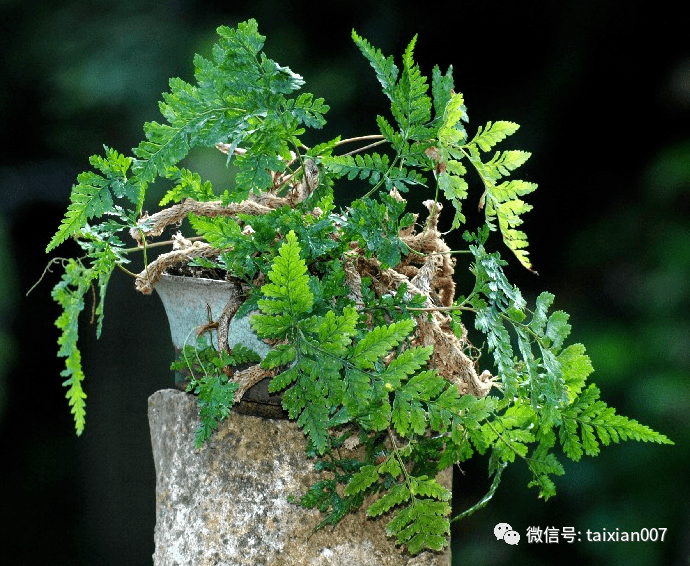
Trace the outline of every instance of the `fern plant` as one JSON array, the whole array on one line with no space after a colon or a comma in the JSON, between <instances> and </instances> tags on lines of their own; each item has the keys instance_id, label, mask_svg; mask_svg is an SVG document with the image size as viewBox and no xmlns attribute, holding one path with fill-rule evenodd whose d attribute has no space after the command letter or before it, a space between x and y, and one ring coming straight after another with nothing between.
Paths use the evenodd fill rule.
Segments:
<instances>
[{"instance_id":1,"label":"fern plant","mask_svg":"<svg viewBox=\"0 0 690 566\"><path fill-rule=\"evenodd\" d=\"M500 253L485 246L495 232L518 263L531 270L522 218L532 207L523 200L537 185L510 177L531 156L528 152L495 148L519 128L509 121L490 122L470 134L463 96L455 92L452 70L433 69L429 81L414 60L415 37L402 55L402 67L353 31L352 40L372 66L390 106L390 117L376 117L377 133L349 139L334 138L309 148L300 140L306 129L322 128L328 108L323 99L299 92L303 78L265 56L256 21L250 20L234 28L222 27L210 60L196 55L194 84L173 78L160 106L164 121L144 124L145 138L129 157L111 148L90 160L94 170L79 174L64 218L46 251L72 237L84 251L83 257L61 260L65 270L52 295L60 307L58 355L65 358L64 382L78 435L85 429L85 402L77 323L89 294L97 298L93 311L100 334L108 280L116 267L135 277L137 290L149 294L160 274L180 266L211 271L246 286L245 302L199 330L197 347L187 347L173 367L189 366L197 371L187 390L198 396L201 424L195 441L201 446L255 380L271 377L270 392L283 392L282 406L304 431L316 468L331 474L292 501L325 514L318 526L333 525L374 495L367 514L388 517L387 532L412 553L447 546L451 519L450 492L435 479L441 471L478 454L488 456L492 488L485 498L460 518L485 505L497 489L504 467L519 460L531 471L530 483L544 499L555 495L554 477L565 473L560 457L597 456L601 446L627 439L670 444L671 440L606 405L595 385L587 382L593 368L582 344L568 344L568 314L552 308L555 296L544 291L530 308L519 289L508 281ZM195 146L209 148L235 167L233 187L217 193L209 182L179 164ZM228 349L223 332L231 318L252 313L251 328L273 347L263 360L242 348ZM174 236L175 248L150 261L152 239L186 219L194 234ZM160 211L150 216L141 213L147 188L158 178L170 183ZM369 183L369 191L338 211L332 195L351 181ZM466 249L451 251L439 229L441 211L451 209L450 232L462 230ZM484 210L484 225L468 228L462 209L467 200ZM474 287L457 293L454 274L459 268L475 275ZM483 335L492 363L467 338L470 326ZM142 250L146 267L137 275L126 268L132 252ZM407 200L422 202L427 214L409 212ZM217 351L202 336L208 332L219 334ZM132 237L138 246L127 247L123 240Z\"/></svg>"}]
</instances>

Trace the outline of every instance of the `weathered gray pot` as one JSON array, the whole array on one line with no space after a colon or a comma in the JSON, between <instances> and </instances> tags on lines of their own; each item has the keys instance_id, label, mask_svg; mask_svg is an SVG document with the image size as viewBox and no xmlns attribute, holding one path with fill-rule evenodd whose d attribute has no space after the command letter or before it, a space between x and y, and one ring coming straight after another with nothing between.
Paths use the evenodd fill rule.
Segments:
<instances>
[{"instance_id":1,"label":"weathered gray pot","mask_svg":"<svg viewBox=\"0 0 690 566\"><path fill-rule=\"evenodd\" d=\"M185 345L196 345L195 329L212 321L217 321L229 301L240 303L244 300L238 287L232 282L200 278L176 276L164 274L154 286L162 301L169 321L171 336L177 357ZM267 379L260 382L246 392L241 403L234 407L232 411L274 418L284 418L281 403L282 395L271 395L268 391L268 382L271 380ZM239 343L255 351L263 358L271 348L258 338L251 328L249 316L231 319L228 334L228 344L230 348ZM175 386L179 389L184 390L190 374L186 371L177 371L175 375ZM217 332L211 334L212 345L217 348ZM210 334L206 334L207 341Z\"/></svg>"},{"instance_id":2,"label":"weathered gray pot","mask_svg":"<svg viewBox=\"0 0 690 566\"><path fill-rule=\"evenodd\" d=\"M385 535L385 523L388 518L370 519L363 510L345 517L337 526L324 528L312 535L313 528L324 517L318 511L304 509L287 501L289 495L300 496L315 482L326 477L324 472L315 472L313 464L305 455L306 439L294 421L267 419L238 414L234 410L199 451L194 448L194 432L198 424L196 400L192 395L171 389L157 392L149 398L148 411L156 475L156 516L154 566L450 566L450 552L425 552L413 557L395 545L395 540ZM438 479L447 487L451 488L451 469L446 469Z\"/></svg>"}]
</instances>

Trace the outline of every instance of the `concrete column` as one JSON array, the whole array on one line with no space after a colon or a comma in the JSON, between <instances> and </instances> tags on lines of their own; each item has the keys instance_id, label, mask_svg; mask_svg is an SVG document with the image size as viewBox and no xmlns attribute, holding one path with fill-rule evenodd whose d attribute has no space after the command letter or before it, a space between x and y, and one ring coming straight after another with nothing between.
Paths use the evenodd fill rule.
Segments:
<instances>
[{"instance_id":1,"label":"concrete column","mask_svg":"<svg viewBox=\"0 0 690 566\"><path fill-rule=\"evenodd\" d=\"M306 439L295 423L232 413L200 450L194 449L194 434L198 421L195 397L178 390L161 390L150 397L148 411L157 481L154 566L290 566L294 565L325 566L450 566L450 553L425 552L413 557L402 552L384 532L385 521L368 519L363 511L346 517L334 528L327 527L312 535L312 529L323 516L316 510L305 510L287 501L287 495L299 496L321 476L313 471L313 462L304 455ZM444 482L451 484L449 474Z\"/></svg>"}]
</instances>

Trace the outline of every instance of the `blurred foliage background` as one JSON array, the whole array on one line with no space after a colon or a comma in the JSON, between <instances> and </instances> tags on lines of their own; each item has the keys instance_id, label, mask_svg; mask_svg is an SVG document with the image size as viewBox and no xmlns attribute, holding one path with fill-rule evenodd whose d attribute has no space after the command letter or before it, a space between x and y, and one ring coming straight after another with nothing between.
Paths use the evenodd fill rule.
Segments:
<instances>
[{"instance_id":1,"label":"blurred foliage background","mask_svg":"<svg viewBox=\"0 0 690 566\"><path fill-rule=\"evenodd\" d=\"M512 262L508 274L530 297L545 289L556 293L556 307L570 312L574 340L586 344L603 398L621 412L672 437L674 448L627 443L606 447L600 456L567 466L567 475L557 481L559 496L545 503L526 489L527 471L514 465L488 507L453 527L454 564L516 565L553 562L572 564L687 565L690 561L689 441L690 365L690 42L678 3L636 1L395 3L391 0L310 3L236 2L70 0L51 2L1 0L0 5L1 52L0 126L4 136L0 165L0 423L2 438L0 553L5 564L151 565L155 501L155 478L146 417L147 396L173 382L168 369L172 354L164 313L158 298L138 296L127 276L116 272L106 302L106 324L98 345L90 332L82 337L89 400L86 433L75 438L56 359L56 308L48 294L58 275L52 273L26 298L25 293L40 277L48 258L42 252L61 219L73 181L104 143L126 153L141 140L143 121L159 119L157 103L171 76L191 80L193 53L208 54L217 27L256 17L270 57L305 76L307 90L325 98L332 107L324 138L375 133L375 114L388 111L369 67L349 39L352 27L388 54L399 56L415 32L420 34L415 57L428 75L433 64L453 65L457 90L463 92L470 112L470 131L488 120L507 119L523 125L509 145L534 152L521 177L539 184L526 225L538 278ZM456 472L454 503L459 511L475 503L487 491L486 461L478 460ZM654 527L668 528L665 543L587 543L585 531L632 531ZM527 544L528 527L574 527L583 534L581 543ZM188 159L221 189L227 177L215 153L196 152ZM506 521L523 536L514 547L494 539L493 525Z\"/></svg>"}]
</instances>

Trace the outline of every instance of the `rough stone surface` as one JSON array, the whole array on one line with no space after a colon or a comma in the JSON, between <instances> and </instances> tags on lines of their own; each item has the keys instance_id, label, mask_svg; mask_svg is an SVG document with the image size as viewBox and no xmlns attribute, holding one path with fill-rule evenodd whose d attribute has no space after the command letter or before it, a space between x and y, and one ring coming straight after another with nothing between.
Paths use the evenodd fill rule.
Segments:
<instances>
[{"instance_id":1,"label":"rough stone surface","mask_svg":"<svg viewBox=\"0 0 690 566\"><path fill-rule=\"evenodd\" d=\"M383 521L369 519L363 512L345 517L334 529L327 527L312 535L312 530L321 517L319 511L302 509L286 500L287 495L299 496L320 477L313 469L313 462L305 457L305 437L294 422L268 419L232 413L200 450L194 449L194 432L198 424L196 399L180 390L161 390L150 397L148 411L157 481L154 566L284 566L299 565L322 566L450 566L450 553L424 552L412 558L394 546L394 541L385 535ZM449 486L450 478L446 475L444 483Z\"/></svg>"}]
</instances>

